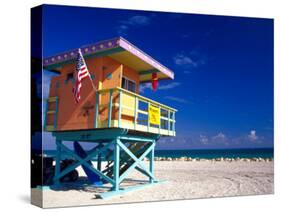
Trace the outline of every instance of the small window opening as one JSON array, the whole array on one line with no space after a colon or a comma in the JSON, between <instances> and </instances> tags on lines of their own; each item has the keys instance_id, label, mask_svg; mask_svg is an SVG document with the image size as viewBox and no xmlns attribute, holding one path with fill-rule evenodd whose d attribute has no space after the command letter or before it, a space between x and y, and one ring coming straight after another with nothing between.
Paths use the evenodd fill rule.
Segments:
<instances>
[{"instance_id":1,"label":"small window opening","mask_svg":"<svg viewBox=\"0 0 281 212\"><path fill-rule=\"evenodd\" d=\"M125 77L122 77L122 88L132 92L136 92L136 85L135 81L133 81Z\"/></svg>"}]
</instances>

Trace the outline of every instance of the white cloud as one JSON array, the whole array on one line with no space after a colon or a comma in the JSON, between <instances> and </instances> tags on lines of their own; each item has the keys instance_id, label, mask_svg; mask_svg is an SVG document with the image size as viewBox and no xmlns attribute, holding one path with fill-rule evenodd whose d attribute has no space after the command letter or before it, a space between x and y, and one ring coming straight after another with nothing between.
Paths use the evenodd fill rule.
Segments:
<instances>
[{"instance_id":1,"label":"white cloud","mask_svg":"<svg viewBox=\"0 0 281 212\"><path fill-rule=\"evenodd\" d=\"M183 72L186 74L188 74L192 72L191 70L197 68L202 65L206 64L207 58L204 54L201 53L197 50L193 50L188 53L182 52L177 54L173 57L174 63L182 68L183 68Z\"/></svg>"},{"instance_id":2,"label":"white cloud","mask_svg":"<svg viewBox=\"0 0 281 212\"><path fill-rule=\"evenodd\" d=\"M208 144L209 139L208 138L207 136L203 135L199 135L199 141L203 144L205 145Z\"/></svg>"},{"instance_id":3,"label":"white cloud","mask_svg":"<svg viewBox=\"0 0 281 212\"><path fill-rule=\"evenodd\" d=\"M180 98L172 96L167 96L163 98L168 99L176 102L183 103L185 104L190 103L190 102L182 98Z\"/></svg>"},{"instance_id":4,"label":"white cloud","mask_svg":"<svg viewBox=\"0 0 281 212\"><path fill-rule=\"evenodd\" d=\"M128 26L126 25L121 25L117 27L117 30L118 34L122 35L126 35L128 28Z\"/></svg>"},{"instance_id":5,"label":"white cloud","mask_svg":"<svg viewBox=\"0 0 281 212\"><path fill-rule=\"evenodd\" d=\"M158 90L166 90L174 88L180 85L182 83L177 82L173 82L165 85L160 85L158 86Z\"/></svg>"},{"instance_id":6,"label":"white cloud","mask_svg":"<svg viewBox=\"0 0 281 212\"><path fill-rule=\"evenodd\" d=\"M152 87L151 83L142 83L144 84L140 84L140 88L139 88L141 93L142 93L147 89L152 89Z\"/></svg>"},{"instance_id":7,"label":"white cloud","mask_svg":"<svg viewBox=\"0 0 281 212\"><path fill-rule=\"evenodd\" d=\"M190 66L197 67L197 63L191 59L192 58L183 54L177 54L174 58L175 65L176 64L182 66Z\"/></svg>"},{"instance_id":8,"label":"white cloud","mask_svg":"<svg viewBox=\"0 0 281 212\"><path fill-rule=\"evenodd\" d=\"M251 130L249 136L248 134L248 138L252 141L256 141L258 138L257 134L256 136L256 131L255 130Z\"/></svg>"},{"instance_id":9,"label":"white cloud","mask_svg":"<svg viewBox=\"0 0 281 212\"><path fill-rule=\"evenodd\" d=\"M133 16L128 19L129 20L121 21L121 23L128 25L148 25L150 22L150 18L146 16L136 15L137 16Z\"/></svg>"},{"instance_id":10,"label":"white cloud","mask_svg":"<svg viewBox=\"0 0 281 212\"><path fill-rule=\"evenodd\" d=\"M126 35L130 26L131 27L145 26L149 25L151 21L150 22L150 18L146 16L136 15L131 17L126 20L119 21L120 25L118 27L117 25L117 30L118 34L122 35Z\"/></svg>"},{"instance_id":11,"label":"white cloud","mask_svg":"<svg viewBox=\"0 0 281 212\"><path fill-rule=\"evenodd\" d=\"M218 134L212 137L212 143L218 145L218 144L226 146L230 145L229 144L230 139L229 141L229 139L224 133L220 132Z\"/></svg>"},{"instance_id":12,"label":"white cloud","mask_svg":"<svg viewBox=\"0 0 281 212\"><path fill-rule=\"evenodd\" d=\"M213 139L226 139L225 133L224 135L222 132L218 133L217 135L213 136Z\"/></svg>"}]
</instances>

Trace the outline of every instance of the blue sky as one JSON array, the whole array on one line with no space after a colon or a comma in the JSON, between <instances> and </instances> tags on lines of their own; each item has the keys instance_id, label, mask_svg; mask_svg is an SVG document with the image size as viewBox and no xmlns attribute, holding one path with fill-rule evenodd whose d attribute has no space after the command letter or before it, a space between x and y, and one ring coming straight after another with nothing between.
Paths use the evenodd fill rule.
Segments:
<instances>
[{"instance_id":1,"label":"blue sky","mask_svg":"<svg viewBox=\"0 0 281 212\"><path fill-rule=\"evenodd\" d=\"M43 35L44 57L87 44L119 36L123 37L175 72L175 80L161 81L156 92L152 91L149 84L143 84L140 94L178 109L176 116L177 137L171 138L162 138L157 145L159 149L187 149L269 147L273 147L273 19L267 19L187 14L122 10L56 6L44 6ZM44 83L47 92L50 74L46 73ZM45 134L47 143L54 143L50 135Z\"/></svg>"}]
</instances>

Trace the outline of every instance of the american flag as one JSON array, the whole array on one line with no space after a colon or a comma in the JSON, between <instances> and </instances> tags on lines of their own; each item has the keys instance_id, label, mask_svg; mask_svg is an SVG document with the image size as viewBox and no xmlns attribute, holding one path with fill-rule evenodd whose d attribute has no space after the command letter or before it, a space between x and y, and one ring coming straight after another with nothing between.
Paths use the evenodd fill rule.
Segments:
<instances>
[{"instance_id":1,"label":"american flag","mask_svg":"<svg viewBox=\"0 0 281 212\"><path fill-rule=\"evenodd\" d=\"M79 49L77 58L76 71L75 77L76 81L75 87L73 89L74 96L77 103L78 103L81 97L80 95L80 91L82 86L82 80L87 77L90 77L90 75L87 67L80 49Z\"/></svg>"}]
</instances>

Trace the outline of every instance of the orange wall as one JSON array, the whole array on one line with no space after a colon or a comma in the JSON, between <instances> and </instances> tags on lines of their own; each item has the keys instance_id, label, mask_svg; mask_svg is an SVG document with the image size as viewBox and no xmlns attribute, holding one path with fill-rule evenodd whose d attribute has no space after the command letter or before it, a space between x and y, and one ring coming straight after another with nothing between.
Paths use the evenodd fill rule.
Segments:
<instances>
[{"instance_id":1,"label":"orange wall","mask_svg":"<svg viewBox=\"0 0 281 212\"><path fill-rule=\"evenodd\" d=\"M75 64L73 63L62 66L61 75L52 78L49 97L58 96L59 102L57 116L57 130L67 130L90 129L94 128L95 98L96 94L93 90L90 79L86 78L82 80L81 99L79 103L75 102L72 91L74 84L71 80L67 82L67 74L75 71ZM106 57L102 57L86 59L87 66L91 74L94 74L93 82L97 88L101 85L100 89L112 88L117 87L121 87L122 74L128 78L135 81L137 85L137 93L139 89L139 76L136 71L121 64L113 59L105 56ZM106 122L108 113L107 108L103 109L101 107L99 119ZM102 95L100 99L100 104L108 104L109 95ZM52 115L49 115L47 119L47 125L52 125L53 121ZM113 119L117 119L118 112L113 109L112 114ZM118 103L118 94L113 94L113 102ZM108 74L112 74L110 80Z\"/></svg>"}]
</instances>

